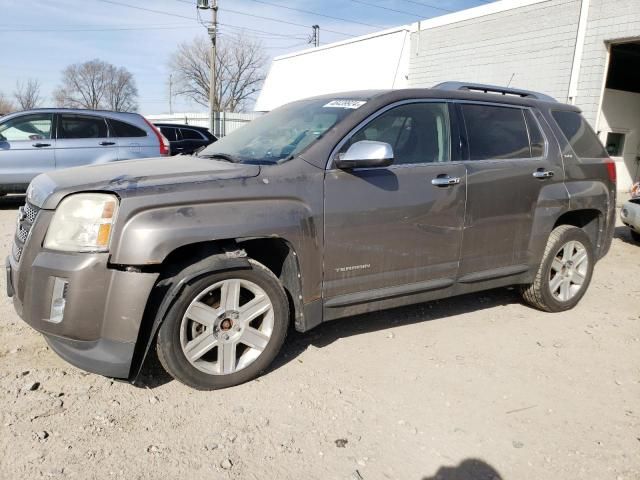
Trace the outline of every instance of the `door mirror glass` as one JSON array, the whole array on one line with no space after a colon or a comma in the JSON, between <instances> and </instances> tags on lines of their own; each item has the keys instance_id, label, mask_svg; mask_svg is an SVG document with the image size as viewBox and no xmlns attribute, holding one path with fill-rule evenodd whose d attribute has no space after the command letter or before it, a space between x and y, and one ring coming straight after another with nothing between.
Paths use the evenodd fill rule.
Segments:
<instances>
[{"instance_id":1,"label":"door mirror glass","mask_svg":"<svg viewBox=\"0 0 640 480\"><path fill-rule=\"evenodd\" d=\"M336 167L341 169L384 167L391 165L393 163L394 155L392 146L385 142L363 140L355 143L350 146L346 152L339 155L335 162Z\"/></svg>"}]
</instances>

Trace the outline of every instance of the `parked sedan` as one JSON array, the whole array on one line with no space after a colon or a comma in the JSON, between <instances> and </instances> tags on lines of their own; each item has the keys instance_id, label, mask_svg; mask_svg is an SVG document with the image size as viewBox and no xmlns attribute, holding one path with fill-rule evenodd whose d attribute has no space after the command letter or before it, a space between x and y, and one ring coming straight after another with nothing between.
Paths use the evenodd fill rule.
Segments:
<instances>
[{"instance_id":1,"label":"parked sedan","mask_svg":"<svg viewBox=\"0 0 640 480\"><path fill-rule=\"evenodd\" d=\"M632 198L624 204L621 210L621 219L626 226L630 228L631 236L635 241L640 242L640 181L633 186L631 193L632 193Z\"/></svg>"},{"instance_id":2,"label":"parked sedan","mask_svg":"<svg viewBox=\"0 0 640 480\"><path fill-rule=\"evenodd\" d=\"M170 142L172 154L191 154L199 149L215 142L218 140L207 128L198 126L177 124L161 123L155 123L155 126L159 128L162 133Z\"/></svg>"},{"instance_id":3,"label":"parked sedan","mask_svg":"<svg viewBox=\"0 0 640 480\"><path fill-rule=\"evenodd\" d=\"M37 109L10 114L0 118L0 196L7 193L24 193L33 178L40 174L51 170L90 164L107 163L113 161L169 155L169 141L140 114L103 111L60 109Z\"/></svg>"}]
</instances>

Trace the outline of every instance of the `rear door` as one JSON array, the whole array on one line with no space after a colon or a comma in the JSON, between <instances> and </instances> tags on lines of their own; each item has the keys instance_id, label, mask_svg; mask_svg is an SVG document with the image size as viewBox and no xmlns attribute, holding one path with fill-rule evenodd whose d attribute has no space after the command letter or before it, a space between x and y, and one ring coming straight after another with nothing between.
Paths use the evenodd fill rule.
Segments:
<instances>
[{"instance_id":1,"label":"rear door","mask_svg":"<svg viewBox=\"0 0 640 480\"><path fill-rule=\"evenodd\" d=\"M333 317L332 309L349 303L350 294L365 292L361 299L372 300L383 294L378 290L400 287L392 294L396 297L449 286L457 275L464 216L466 187L464 162L457 161L459 138L452 123L449 106L444 102L416 101L389 107L353 134L339 149L338 155L346 151L351 144L361 140L374 140L389 143L394 149L394 162L390 167L343 170L329 167L325 180L325 259L324 298L329 308L325 313L327 319ZM450 186L435 186L438 180L451 179Z\"/></svg>"},{"instance_id":2,"label":"rear door","mask_svg":"<svg viewBox=\"0 0 640 480\"><path fill-rule=\"evenodd\" d=\"M89 164L104 163L118 160L118 148L115 139L110 138L107 124L104 117L98 115L65 113L59 113L57 123L56 168L66 168Z\"/></svg>"},{"instance_id":3,"label":"rear door","mask_svg":"<svg viewBox=\"0 0 640 480\"><path fill-rule=\"evenodd\" d=\"M53 113L37 113L17 116L0 123L0 190L10 190L23 191L33 178L39 174L55 168L55 147L56 141L52 137Z\"/></svg>"},{"instance_id":4,"label":"rear door","mask_svg":"<svg viewBox=\"0 0 640 480\"><path fill-rule=\"evenodd\" d=\"M458 111L466 128L467 204L465 219L460 276L460 281L477 281L522 273L528 270L531 254L529 247L532 236L536 234L532 229L536 209L548 207L541 196L542 188L563 188L564 173L560 161L557 145L547 141L534 111L516 106L475 103L458 103Z\"/></svg>"}]
</instances>

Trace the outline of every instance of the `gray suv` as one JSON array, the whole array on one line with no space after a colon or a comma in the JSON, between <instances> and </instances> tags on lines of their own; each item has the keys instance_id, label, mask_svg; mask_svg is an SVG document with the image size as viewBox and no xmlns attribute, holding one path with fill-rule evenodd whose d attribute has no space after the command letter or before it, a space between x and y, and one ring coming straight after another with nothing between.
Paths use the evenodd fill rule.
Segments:
<instances>
[{"instance_id":1,"label":"gray suv","mask_svg":"<svg viewBox=\"0 0 640 480\"><path fill-rule=\"evenodd\" d=\"M31 180L39 174L55 169L147 157L155 157L169 154L169 143L158 130L138 114L103 111L60 109L39 109L15 113L0 118L0 195L8 193L24 193Z\"/></svg>"},{"instance_id":2,"label":"gray suv","mask_svg":"<svg viewBox=\"0 0 640 480\"><path fill-rule=\"evenodd\" d=\"M19 315L46 338L52 349L68 361L88 371L135 381L149 351L154 348L167 371L178 380L197 389L223 388L251 380L268 368L282 346L290 324L302 333L324 322L363 313L517 284L526 302L549 313L572 309L587 291L596 262L608 252L614 227L615 167L578 109L536 93L448 82L433 89L349 92L301 100L279 108L213 144L186 163L182 158L138 161L70 169L38 176L30 185L26 205L20 210L13 251L7 262L7 288Z\"/></svg>"}]
</instances>

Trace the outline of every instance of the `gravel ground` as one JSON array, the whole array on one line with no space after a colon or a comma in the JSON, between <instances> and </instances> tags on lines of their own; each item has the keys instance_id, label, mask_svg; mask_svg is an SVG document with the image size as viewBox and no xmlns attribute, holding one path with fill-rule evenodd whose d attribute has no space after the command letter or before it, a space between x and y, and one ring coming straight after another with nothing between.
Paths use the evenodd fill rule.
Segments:
<instances>
[{"instance_id":1,"label":"gravel ground","mask_svg":"<svg viewBox=\"0 0 640 480\"><path fill-rule=\"evenodd\" d=\"M514 291L499 290L353 318L324 325L305 335L292 333L274 368L259 380L219 392L196 392L172 380L156 365L146 369L143 389L79 371L58 358L37 333L20 321L5 294L4 276L0 276L0 453L0 479L34 479L44 477L138 479L166 478L211 479L376 479L427 480L640 479L640 246L633 244L624 228L618 228L611 253L597 266L591 288L577 309L560 314L545 314L522 305ZM0 199L0 259L9 254L18 199Z\"/></svg>"}]
</instances>

